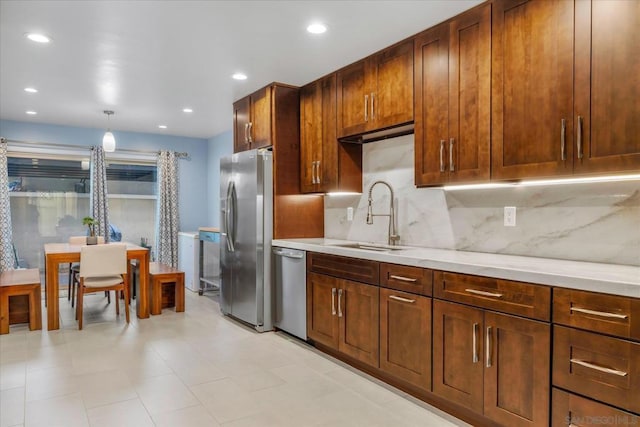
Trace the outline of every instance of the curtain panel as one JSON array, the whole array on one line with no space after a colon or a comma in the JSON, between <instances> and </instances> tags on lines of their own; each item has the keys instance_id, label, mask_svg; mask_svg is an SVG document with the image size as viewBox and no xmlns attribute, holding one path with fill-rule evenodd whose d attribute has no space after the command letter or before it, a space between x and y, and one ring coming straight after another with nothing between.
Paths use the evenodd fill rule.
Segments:
<instances>
[{"instance_id":1,"label":"curtain panel","mask_svg":"<svg viewBox=\"0 0 640 427\"><path fill-rule=\"evenodd\" d=\"M0 141L0 272L8 270L16 267L12 243L12 229L11 216L8 181L7 148L7 142L3 137Z\"/></svg>"},{"instance_id":2,"label":"curtain panel","mask_svg":"<svg viewBox=\"0 0 640 427\"><path fill-rule=\"evenodd\" d=\"M90 215L98 221L95 231L97 236L104 236L105 242L109 241L108 195L107 184L106 165L104 151L101 146L93 146L91 152L90 175Z\"/></svg>"},{"instance_id":3,"label":"curtain panel","mask_svg":"<svg viewBox=\"0 0 640 427\"><path fill-rule=\"evenodd\" d=\"M156 237L157 247L157 261L173 267L177 269L178 263L178 230L179 226L178 207L178 158L175 152L163 150L159 153L157 162L158 180L158 193Z\"/></svg>"}]
</instances>

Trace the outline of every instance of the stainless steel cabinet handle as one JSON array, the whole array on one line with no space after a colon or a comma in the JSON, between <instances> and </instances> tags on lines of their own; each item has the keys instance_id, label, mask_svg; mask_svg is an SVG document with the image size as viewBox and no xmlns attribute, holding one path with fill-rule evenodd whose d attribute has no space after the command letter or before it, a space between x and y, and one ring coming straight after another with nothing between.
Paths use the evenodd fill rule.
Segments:
<instances>
[{"instance_id":1,"label":"stainless steel cabinet handle","mask_svg":"<svg viewBox=\"0 0 640 427\"><path fill-rule=\"evenodd\" d=\"M244 138L246 143L250 142L249 141L248 133L249 123L247 123L249 122L245 123L245 138Z\"/></svg>"},{"instance_id":2,"label":"stainless steel cabinet handle","mask_svg":"<svg viewBox=\"0 0 640 427\"><path fill-rule=\"evenodd\" d=\"M317 166L316 169L316 174L317 184L321 184L322 179L321 174L321 167L320 169L321 161L319 160L315 162Z\"/></svg>"},{"instance_id":3,"label":"stainless steel cabinet handle","mask_svg":"<svg viewBox=\"0 0 640 427\"><path fill-rule=\"evenodd\" d=\"M566 143L565 139L566 135L566 119L563 118L561 121L561 160L566 160Z\"/></svg>"},{"instance_id":4,"label":"stainless steel cabinet handle","mask_svg":"<svg viewBox=\"0 0 640 427\"><path fill-rule=\"evenodd\" d=\"M332 288L331 293L332 293L331 304L332 315L336 315L335 303L336 289L337 288Z\"/></svg>"},{"instance_id":5,"label":"stainless steel cabinet handle","mask_svg":"<svg viewBox=\"0 0 640 427\"><path fill-rule=\"evenodd\" d=\"M486 367L488 368L492 366L491 341L492 331L492 327L488 326L486 330Z\"/></svg>"},{"instance_id":6,"label":"stainless steel cabinet handle","mask_svg":"<svg viewBox=\"0 0 640 427\"><path fill-rule=\"evenodd\" d=\"M252 128L253 124L254 123L250 122L248 124L248 131L249 129L248 136L248 142L250 143L254 142L253 141L251 133L252 133Z\"/></svg>"},{"instance_id":7,"label":"stainless steel cabinet handle","mask_svg":"<svg viewBox=\"0 0 640 427\"><path fill-rule=\"evenodd\" d=\"M570 311L574 311L587 314L595 315L603 317L611 318L626 319L628 318L628 315L598 311L579 307L572 307L571 306Z\"/></svg>"},{"instance_id":8,"label":"stainless steel cabinet handle","mask_svg":"<svg viewBox=\"0 0 640 427\"><path fill-rule=\"evenodd\" d=\"M372 120L375 119L375 105L374 107L375 94L372 92L370 96L371 96L371 118Z\"/></svg>"},{"instance_id":9,"label":"stainless steel cabinet handle","mask_svg":"<svg viewBox=\"0 0 640 427\"><path fill-rule=\"evenodd\" d=\"M444 156L444 150L445 140L441 140L440 143L440 153L439 151L440 157L440 172L444 172L445 171L444 164L444 159L443 154Z\"/></svg>"},{"instance_id":10,"label":"stainless steel cabinet handle","mask_svg":"<svg viewBox=\"0 0 640 427\"><path fill-rule=\"evenodd\" d=\"M406 277L402 276L394 275L390 275L389 278L405 282L417 282L417 279L413 278Z\"/></svg>"},{"instance_id":11,"label":"stainless steel cabinet handle","mask_svg":"<svg viewBox=\"0 0 640 427\"><path fill-rule=\"evenodd\" d=\"M341 298L343 293L343 289L338 289L338 317L342 317L343 316L342 312L341 303Z\"/></svg>"},{"instance_id":12,"label":"stainless steel cabinet handle","mask_svg":"<svg viewBox=\"0 0 640 427\"><path fill-rule=\"evenodd\" d=\"M415 303L416 300L414 299L409 299L401 297L396 296L394 295L390 295L389 298L395 300L408 303Z\"/></svg>"},{"instance_id":13,"label":"stainless steel cabinet handle","mask_svg":"<svg viewBox=\"0 0 640 427\"><path fill-rule=\"evenodd\" d=\"M577 127L577 155L578 159L582 159L583 157L582 142L582 124L583 120L582 116L578 116Z\"/></svg>"},{"instance_id":14,"label":"stainless steel cabinet handle","mask_svg":"<svg viewBox=\"0 0 640 427\"><path fill-rule=\"evenodd\" d=\"M495 293L478 290L472 289L465 289L465 291L470 293L489 297L500 298L504 295L500 293Z\"/></svg>"},{"instance_id":15,"label":"stainless steel cabinet handle","mask_svg":"<svg viewBox=\"0 0 640 427\"><path fill-rule=\"evenodd\" d=\"M368 120L368 101L369 95L364 95L364 121L367 122Z\"/></svg>"},{"instance_id":16,"label":"stainless steel cabinet handle","mask_svg":"<svg viewBox=\"0 0 640 427\"><path fill-rule=\"evenodd\" d=\"M316 169L316 162L314 161L312 161L312 169L311 173L312 177L312 184L316 184L316 177L315 173Z\"/></svg>"},{"instance_id":17,"label":"stainless steel cabinet handle","mask_svg":"<svg viewBox=\"0 0 640 427\"><path fill-rule=\"evenodd\" d=\"M474 322L472 332L472 359L473 363L475 363L479 362L479 357L477 345L478 340L477 339L479 324Z\"/></svg>"},{"instance_id":18,"label":"stainless steel cabinet handle","mask_svg":"<svg viewBox=\"0 0 640 427\"><path fill-rule=\"evenodd\" d=\"M450 171L453 172L455 171L453 153L453 147L455 140L455 138L450 138L449 147L449 157Z\"/></svg>"},{"instance_id":19,"label":"stainless steel cabinet handle","mask_svg":"<svg viewBox=\"0 0 640 427\"><path fill-rule=\"evenodd\" d=\"M570 362L592 369L602 372L615 375L624 377L628 375L628 373L623 371L618 370L602 366L579 359L575 359L571 358Z\"/></svg>"}]
</instances>

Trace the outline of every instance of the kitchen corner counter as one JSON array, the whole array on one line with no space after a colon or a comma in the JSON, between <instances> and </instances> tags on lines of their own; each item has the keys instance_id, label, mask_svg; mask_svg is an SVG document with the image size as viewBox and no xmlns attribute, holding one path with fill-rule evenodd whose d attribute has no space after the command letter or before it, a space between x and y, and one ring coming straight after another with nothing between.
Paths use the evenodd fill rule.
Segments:
<instances>
[{"instance_id":1,"label":"kitchen corner counter","mask_svg":"<svg viewBox=\"0 0 640 427\"><path fill-rule=\"evenodd\" d=\"M405 247L401 250L387 251L376 251L357 248L340 247L341 244L356 243L351 241L319 238L302 238L298 239L281 239L273 240L272 245L282 247L397 264L518 281L596 292L640 298L640 267L520 256L415 247Z\"/></svg>"}]
</instances>

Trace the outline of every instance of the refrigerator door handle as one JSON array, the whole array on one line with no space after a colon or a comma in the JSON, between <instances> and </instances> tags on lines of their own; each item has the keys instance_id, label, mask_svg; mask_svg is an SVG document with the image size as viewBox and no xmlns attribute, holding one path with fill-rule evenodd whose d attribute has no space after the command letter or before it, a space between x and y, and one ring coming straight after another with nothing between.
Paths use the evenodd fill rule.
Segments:
<instances>
[{"instance_id":1,"label":"refrigerator door handle","mask_svg":"<svg viewBox=\"0 0 640 427\"><path fill-rule=\"evenodd\" d=\"M230 190L231 208L229 211L229 215L232 221L230 225L230 229L228 231L228 238L227 240L230 244L230 252L235 252L235 245L237 234L237 196L235 185L234 181L230 181Z\"/></svg>"},{"instance_id":2,"label":"refrigerator door handle","mask_svg":"<svg viewBox=\"0 0 640 427\"><path fill-rule=\"evenodd\" d=\"M234 234L230 224L230 217L234 209L232 202L233 195L234 189L234 185L233 181L230 181L227 188L226 202L226 206L224 218L224 231L226 235L226 240L227 248L228 252L234 252L235 249L233 244Z\"/></svg>"}]
</instances>

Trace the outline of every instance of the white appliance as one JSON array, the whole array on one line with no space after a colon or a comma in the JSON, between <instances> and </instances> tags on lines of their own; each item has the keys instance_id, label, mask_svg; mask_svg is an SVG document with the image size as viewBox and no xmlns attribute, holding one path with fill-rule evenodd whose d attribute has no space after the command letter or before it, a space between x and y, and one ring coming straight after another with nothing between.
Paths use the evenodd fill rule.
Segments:
<instances>
[{"instance_id":1,"label":"white appliance","mask_svg":"<svg viewBox=\"0 0 640 427\"><path fill-rule=\"evenodd\" d=\"M198 292L200 287L200 282L199 278L200 270L200 258L199 253L200 247L199 236L199 232L178 232L178 269L185 273L185 287L191 291Z\"/></svg>"}]
</instances>

